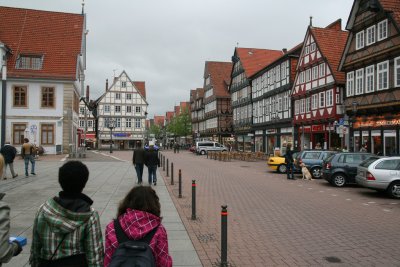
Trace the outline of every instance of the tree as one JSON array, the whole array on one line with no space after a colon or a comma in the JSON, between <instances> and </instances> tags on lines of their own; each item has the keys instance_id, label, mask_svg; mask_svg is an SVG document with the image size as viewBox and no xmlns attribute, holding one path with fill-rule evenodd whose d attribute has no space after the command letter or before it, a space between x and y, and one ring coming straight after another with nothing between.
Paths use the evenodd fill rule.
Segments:
<instances>
[{"instance_id":1,"label":"tree","mask_svg":"<svg viewBox=\"0 0 400 267\"><path fill-rule=\"evenodd\" d=\"M161 139L162 137L162 131L160 126L155 124L151 125L149 130L149 134L154 134L155 138L157 139Z\"/></svg>"},{"instance_id":2,"label":"tree","mask_svg":"<svg viewBox=\"0 0 400 267\"><path fill-rule=\"evenodd\" d=\"M186 110L179 115L180 116L174 117L173 117L167 126L167 131L175 136L181 137L185 137L186 139L186 136L191 134L191 119L188 111Z\"/></svg>"}]
</instances>

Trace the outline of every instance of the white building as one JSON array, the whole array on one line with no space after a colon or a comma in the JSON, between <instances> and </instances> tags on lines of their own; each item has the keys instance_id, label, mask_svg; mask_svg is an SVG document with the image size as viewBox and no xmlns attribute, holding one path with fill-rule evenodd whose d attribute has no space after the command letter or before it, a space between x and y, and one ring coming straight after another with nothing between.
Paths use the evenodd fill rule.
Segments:
<instances>
[{"instance_id":1,"label":"white building","mask_svg":"<svg viewBox=\"0 0 400 267\"><path fill-rule=\"evenodd\" d=\"M1 24L0 29L0 41L9 48L2 70L3 83L2 92L6 92L5 99L1 100L7 104L2 107L2 128L0 133L3 141L9 141L20 150L24 138L29 138L30 142L43 147L48 154L63 153L68 153L70 145L76 150L78 143L77 133L79 101L83 84L85 65L85 43L86 35L84 14L75 14L6 7L0 7Z\"/></svg>"},{"instance_id":2,"label":"white building","mask_svg":"<svg viewBox=\"0 0 400 267\"><path fill-rule=\"evenodd\" d=\"M145 137L145 122L147 114L147 110L148 104L146 100L146 90L144 82L133 82L124 70L119 77L114 78L114 82L110 87L98 100L98 136L99 148L108 148L112 139L115 149L128 149L133 148L136 141L144 141ZM113 127L110 129L109 121L112 121Z\"/></svg>"}]
</instances>

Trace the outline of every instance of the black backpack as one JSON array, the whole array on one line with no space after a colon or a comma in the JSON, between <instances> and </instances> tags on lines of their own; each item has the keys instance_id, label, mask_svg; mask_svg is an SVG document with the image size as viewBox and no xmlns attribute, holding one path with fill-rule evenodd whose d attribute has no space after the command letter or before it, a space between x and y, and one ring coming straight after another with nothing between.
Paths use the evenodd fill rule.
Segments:
<instances>
[{"instance_id":1,"label":"black backpack","mask_svg":"<svg viewBox=\"0 0 400 267\"><path fill-rule=\"evenodd\" d=\"M156 266L154 257L152 251L151 247L149 246L150 242L158 228L158 227L155 228L146 235L142 239L136 240L129 239L126 235L121 226L117 218L114 222L114 226L116 235L119 245L115 251L112 257L109 267L154 267Z\"/></svg>"}]
</instances>

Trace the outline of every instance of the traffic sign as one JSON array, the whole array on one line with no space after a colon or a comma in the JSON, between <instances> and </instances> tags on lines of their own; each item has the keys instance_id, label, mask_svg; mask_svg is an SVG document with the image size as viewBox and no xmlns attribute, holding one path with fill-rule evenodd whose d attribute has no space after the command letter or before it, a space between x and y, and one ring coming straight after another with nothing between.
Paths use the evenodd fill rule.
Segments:
<instances>
[{"instance_id":1,"label":"traffic sign","mask_svg":"<svg viewBox=\"0 0 400 267\"><path fill-rule=\"evenodd\" d=\"M340 118L339 121L339 125L344 125L344 118Z\"/></svg>"}]
</instances>

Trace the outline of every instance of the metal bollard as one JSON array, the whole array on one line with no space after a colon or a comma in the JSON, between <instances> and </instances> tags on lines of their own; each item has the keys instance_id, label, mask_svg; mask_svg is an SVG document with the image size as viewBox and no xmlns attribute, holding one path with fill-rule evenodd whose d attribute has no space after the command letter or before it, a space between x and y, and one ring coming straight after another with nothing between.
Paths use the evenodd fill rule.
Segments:
<instances>
[{"instance_id":1,"label":"metal bollard","mask_svg":"<svg viewBox=\"0 0 400 267\"><path fill-rule=\"evenodd\" d=\"M174 166L172 162L171 163L171 185L174 185Z\"/></svg>"},{"instance_id":2,"label":"metal bollard","mask_svg":"<svg viewBox=\"0 0 400 267\"><path fill-rule=\"evenodd\" d=\"M160 166L163 166L163 160L162 162L163 156L160 152L159 160L160 158Z\"/></svg>"},{"instance_id":3,"label":"metal bollard","mask_svg":"<svg viewBox=\"0 0 400 267\"><path fill-rule=\"evenodd\" d=\"M182 176L181 169L179 169L179 193L178 197L181 198L182 198Z\"/></svg>"},{"instance_id":4,"label":"metal bollard","mask_svg":"<svg viewBox=\"0 0 400 267\"><path fill-rule=\"evenodd\" d=\"M192 220L196 220L196 180L192 180L192 213L191 218Z\"/></svg>"},{"instance_id":5,"label":"metal bollard","mask_svg":"<svg viewBox=\"0 0 400 267\"><path fill-rule=\"evenodd\" d=\"M227 205L223 206L221 206L222 210L221 211L221 267L226 267L228 266L227 257L227 233L228 235L227 229L228 225L227 224L227 217L228 213L227 209Z\"/></svg>"},{"instance_id":6,"label":"metal bollard","mask_svg":"<svg viewBox=\"0 0 400 267\"><path fill-rule=\"evenodd\" d=\"M165 156L163 156L163 171L165 171Z\"/></svg>"},{"instance_id":7,"label":"metal bollard","mask_svg":"<svg viewBox=\"0 0 400 267\"><path fill-rule=\"evenodd\" d=\"M166 169L167 167L166 172L166 177L170 176L169 175L169 161L167 158Z\"/></svg>"}]
</instances>

